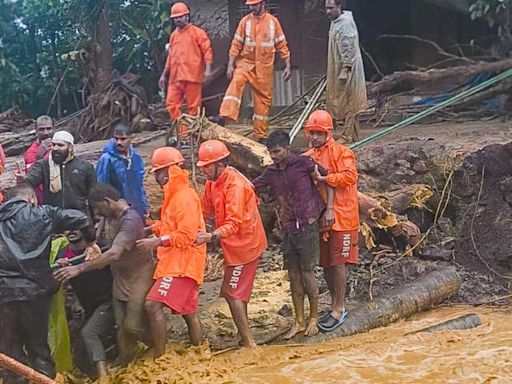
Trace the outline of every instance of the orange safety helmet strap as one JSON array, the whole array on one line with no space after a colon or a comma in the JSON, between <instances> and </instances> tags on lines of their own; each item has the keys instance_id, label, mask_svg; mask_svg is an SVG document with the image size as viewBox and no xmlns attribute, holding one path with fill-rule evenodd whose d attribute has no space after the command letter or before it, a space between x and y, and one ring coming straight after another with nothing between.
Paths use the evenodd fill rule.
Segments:
<instances>
[{"instance_id":1,"label":"orange safety helmet strap","mask_svg":"<svg viewBox=\"0 0 512 384\"><path fill-rule=\"evenodd\" d=\"M170 17L173 18L180 17L185 15L190 14L190 11L186 4L182 2L176 2L171 8L171 13Z\"/></svg>"},{"instance_id":2,"label":"orange safety helmet strap","mask_svg":"<svg viewBox=\"0 0 512 384\"><path fill-rule=\"evenodd\" d=\"M160 148L157 148L153 153L151 161L152 167L150 171L151 173L155 172L160 169L168 167L172 165L180 164L184 163L185 159L179 150L171 147L164 147Z\"/></svg>"}]
</instances>

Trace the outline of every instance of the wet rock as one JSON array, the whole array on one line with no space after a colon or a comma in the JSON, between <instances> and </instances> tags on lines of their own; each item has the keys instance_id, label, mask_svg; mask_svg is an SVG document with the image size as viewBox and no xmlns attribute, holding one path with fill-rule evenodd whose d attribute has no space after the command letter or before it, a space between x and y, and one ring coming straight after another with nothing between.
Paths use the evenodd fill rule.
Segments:
<instances>
[{"instance_id":1,"label":"wet rock","mask_svg":"<svg viewBox=\"0 0 512 384\"><path fill-rule=\"evenodd\" d=\"M427 172L428 170L427 163L426 165L425 161L419 160L420 161L416 161L413 166L413 170L418 174L423 174Z\"/></svg>"},{"instance_id":2,"label":"wet rock","mask_svg":"<svg viewBox=\"0 0 512 384\"><path fill-rule=\"evenodd\" d=\"M449 234L453 232L453 225L452 220L446 217L442 217L438 219L437 224L438 227L441 232L445 234Z\"/></svg>"},{"instance_id":3,"label":"wet rock","mask_svg":"<svg viewBox=\"0 0 512 384\"><path fill-rule=\"evenodd\" d=\"M280 316L287 317L291 317L292 315L292 309L290 305L289 304L285 304L279 309L278 313Z\"/></svg>"},{"instance_id":4,"label":"wet rock","mask_svg":"<svg viewBox=\"0 0 512 384\"><path fill-rule=\"evenodd\" d=\"M402 166L400 167L410 168L411 165L410 162L404 159L399 159L395 161L395 165Z\"/></svg>"},{"instance_id":5,"label":"wet rock","mask_svg":"<svg viewBox=\"0 0 512 384\"><path fill-rule=\"evenodd\" d=\"M433 245L427 245L421 250L420 257L424 259L435 261L448 261L452 260L453 256L453 252L449 250L440 248L440 247Z\"/></svg>"}]
</instances>

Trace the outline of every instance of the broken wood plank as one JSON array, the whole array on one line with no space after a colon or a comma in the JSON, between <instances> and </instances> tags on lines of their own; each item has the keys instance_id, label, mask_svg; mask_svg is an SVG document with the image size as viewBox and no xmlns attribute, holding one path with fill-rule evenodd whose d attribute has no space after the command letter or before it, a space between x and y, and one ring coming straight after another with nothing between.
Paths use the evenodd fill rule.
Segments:
<instances>
[{"instance_id":1,"label":"broken wood plank","mask_svg":"<svg viewBox=\"0 0 512 384\"><path fill-rule=\"evenodd\" d=\"M412 282L399 286L384 296L360 305L353 309L349 310L347 320L339 327L330 333L321 333L315 336L309 337L298 335L290 340L277 340L273 344L294 344L299 343L314 344L334 338L344 336L348 336L368 331L380 327L386 326L399 320L404 319L416 313L430 309L457 293L461 286L461 279L454 267L445 267L429 273Z\"/></svg>"}]
</instances>

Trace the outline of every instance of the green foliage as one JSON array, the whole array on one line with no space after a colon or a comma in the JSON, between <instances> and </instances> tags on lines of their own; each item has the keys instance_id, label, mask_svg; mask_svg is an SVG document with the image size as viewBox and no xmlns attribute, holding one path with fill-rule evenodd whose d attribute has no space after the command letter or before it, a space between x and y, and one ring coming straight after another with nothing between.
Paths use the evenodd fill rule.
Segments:
<instances>
[{"instance_id":1,"label":"green foliage","mask_svg":"<svg viewBox=\"0 0 512 384\"><path fill-rule=\"evenodd\" d=\"M490 27L496 31L497 37L496 41L493 45L493 49L498 56L511 56L512 52L512 0L472 0L469 10L471 19L476 20L482 19L487 21Z\"/></svg>"},{"instance_id":2,"label":"green foliage","mask_svg":"<svg viewBox=\"0 0 512 384\"><path fill-rule=\"evenodd\" d=\"M171 22L168 16L170 4L165 0L0 0L0 86L2 90L0 94L0 112L14 105L18 105L30 115L46 113L60 78L65 74L59 89L59 97L62 114L67 114L83 107L83 102L88 94L87 70L94 39L94 26L99 12L105 4L109 9L114 67L122 73L129 70L142 76L141 83L150 93L154 92L163 55L163 49L167 41L171 28ZM57 112L55 102L50 112L55 116Z\"/></svg>"}]
</instances>

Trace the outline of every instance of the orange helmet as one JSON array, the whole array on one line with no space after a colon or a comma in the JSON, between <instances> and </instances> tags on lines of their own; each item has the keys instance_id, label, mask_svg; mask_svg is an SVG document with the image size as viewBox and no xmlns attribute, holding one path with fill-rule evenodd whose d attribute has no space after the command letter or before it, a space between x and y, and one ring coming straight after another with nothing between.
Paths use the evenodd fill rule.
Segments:
<instances>
[{"instance_id":1,"label":"orange helmet","mask_svg":"<svg viewBox=\"0 0 512 384\"><path fill-rule=\"evenodd\" d=\"M190 14L190 11L186 4L182 2L176 2L171 8L171 13L170 17L173 18L180 17L184 15Z\"/></svg>"},{"instance_id":2,"label":"orange helmet","mask_svg":"<svg viewBox=\"0 0 512 384\"><path fill-rule=\"evenodd\" d=\"M199 149L198 154L199 162L198 160L197 166L200 167L213 163L228 157L230 153L228 149L224 143L218 140L209 140L202 143Z\"/></svg>"},{"instance_id":3,"label":"orange helmet","mask_svg":"<svg viewBox=\"0 0 512 384\"><path fill-rule=\"evenodd\" d=\"M174 148L170 147L163 147L155 150L152 156L151 163L152 167L150 172L154 172L160 169L174 165L183 163L185 161L180 151Z\"/></svg>"},{"instance_id":4,"label":"orange helmet","mask_svg":"<svg viewBox=\"0 0 512 384\"><path fill-rule=\"evenodd\" d=\"M245 6L246 5L255 5L260 3L264 0L246 0Z\"/></svg>"},{"instance_id":5,"label":"orange helmet","mask_svg":"<svg viewBox=\"0 0 512 384\"><path fill-rule=\"evenodd\" d=\"M332 132L333 128L333 120L331 116L327 111L323 110L316 110L310 115L305 127L306 132L315 131L319 131L324 132L328 134Z\"/></svg>"}]
</instances>

